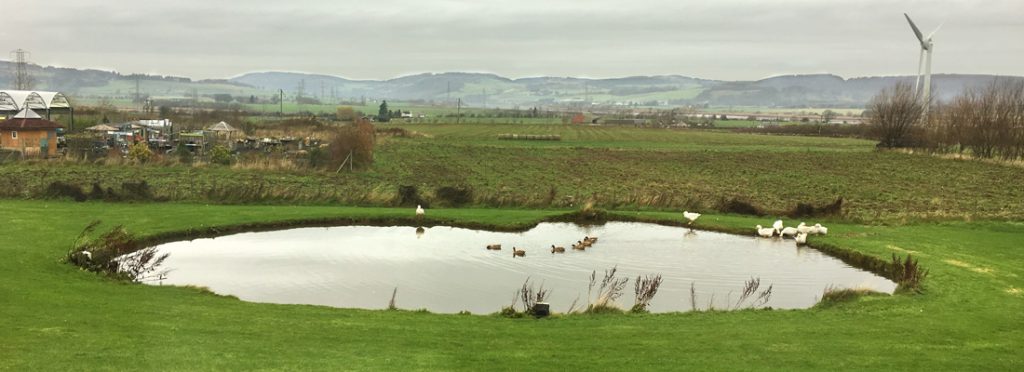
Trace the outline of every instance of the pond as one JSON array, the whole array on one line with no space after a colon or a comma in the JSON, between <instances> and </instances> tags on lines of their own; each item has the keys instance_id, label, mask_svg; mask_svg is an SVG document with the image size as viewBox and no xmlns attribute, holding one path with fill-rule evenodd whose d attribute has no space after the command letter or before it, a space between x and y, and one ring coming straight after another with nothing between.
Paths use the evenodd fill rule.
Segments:
<instances>
[{"instance_id":1,"label":"pond","mask_svg":"<svg viewBox=\"0 0 1024 372\"><path fill-rule=\"evenodd\" d=\"M863 288L891 294L897 285L891 281L848 265L814 249L799 247L791 240L765 239L641 223L612 222L598 226L580 226L568 223L543 223L522 233L483 231L452 227L431 227L419 231L414 227L345 226L322 228L300 228L267 232L244 233L209 239L175 242L158 246L159 251L171 254L162 268L171 270L160 284L206 286L216 293L232 295L246 301L372 309L385 308L397 286L396 306L403 309L425 309L441 313L493 313L511 304L515 293L527 279L551 291L548 301L555 312L565 312L574 303L586 306L591 273L596 271L599 281L604 271L616 266L620 276L631 279L617 305L628 309L633 303L633 282L638 275L660 274L664 281L650 305L651 312L685 311L713 307L722 309L734 307L747 279L760 278L761 290L773 286L767 306L775 308L805 308L813 306L826 288ZM570 245L586 236L598 236L598 242L584 251L574 251ZM566 247L564 254L551 254L551 245ZM512 246L527 251L524 257L513 257ZM488 244L502 244L502 251L484 249Z\"/></svg>"}]
</instances>

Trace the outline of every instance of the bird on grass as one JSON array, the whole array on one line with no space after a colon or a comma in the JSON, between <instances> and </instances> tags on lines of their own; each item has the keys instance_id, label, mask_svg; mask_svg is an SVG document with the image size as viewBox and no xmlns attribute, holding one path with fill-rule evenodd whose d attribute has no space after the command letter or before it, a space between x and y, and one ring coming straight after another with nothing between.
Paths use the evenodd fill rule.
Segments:
<instances>
[{"instance_id":1,"label":"bird on grass","mask_svg":"<svg viewBox=\"0 0 1024 372\"><path fill-rule=\"evenodd\" d=\"M807 225L803 222L801 222L796 228L798 232L798 233L809 234L813 229L813 227Z\"/></svg>"},{"instance_id":2,"label":"bird on grass","mask_svg":"<svg viewBox=\"0 0 1024 372\"><path fill-rule=\"evenodd\" d=\"M417 205L416 212L415 210L416 217L421 218L425 215L425 210L420 206L422 205Z\"/></svg>"},{"instance_id":3,"label":"bird on grass","mask_svg":"<svg viewBox=\"0 0 1024 372\"><path fill-rule=\"evenodd\" d=\"M780 233L783 228L784 228L784 224L782 220L776 220L773 224L773 229Z\"/></svg>"},{"instance_id":4,"label":"bird on grass","mask_svg":"<svg viewBox=\"0 0 1024 372\"><path fill-rule=\"evenodd\" d=\"M687 226L688 225L690 225L701 216L701 214L693 212L684 211L683 213L683 217L688 220Z\"/></svg>"},{"instance_id":5,"label":"bird on grass","mask_svg":"<svg viewBox=\"0 0 1024 372\"><path fill-rule=\"evenodd\" d=\"M823 226L820 224L815 224L814 227L814 233L816 234L827 235L828 231L828 228Z\"/></svg>"}]
</instances>

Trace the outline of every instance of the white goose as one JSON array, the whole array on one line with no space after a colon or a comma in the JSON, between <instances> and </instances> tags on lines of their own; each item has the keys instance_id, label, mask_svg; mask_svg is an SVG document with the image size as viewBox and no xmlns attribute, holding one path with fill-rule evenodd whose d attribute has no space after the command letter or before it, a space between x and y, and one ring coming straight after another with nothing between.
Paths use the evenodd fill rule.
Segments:
<instances>
[{"instance_id":1,"label":"white goose","mask_svg":"<svg viewBox=\"0 0 1024 372\"><path fill-rule=\"evenodd\" d=\"M812 226L808 226L803 222L801 222L796 228L799 233L808 234L812 232L813 228Z\"/></svg>"},{"instance_id":2,"label":"white goose","mask_svg":"<svg viewBox=\"0 0 1024 372\"><path fill-rule=\"evenodd\" d=\"M806 243L807 237L807 233L798 233L795 238L796 244L799 245L805 245Z\"/></svg>"},{"instance_id":3,"label":"white goose","mask_svg":"<svg viewBox=\"0 0 1024 372\"><path fill-rule=\"evenodd\" d=\"M814 233L816 234L827 235L828 231L828 228L823 226L820 224L815 224L814 227Z\"/></svg>"},{"instance_id":4,"label":"white goose","mask_svg":"<svg viewBox=\"0 0 1024 372\"><path fill-rule=\"evenodd\" d=\"M779 232L784 228L784 224L782 220L780 219L781 220L776 220L773 224L772 228Z\"/></svg>"},{"instance_id":5,"label":"white goose","mask_svg":"<svg viewBox=\"0 0 1024 372\"><path fill-rule=\"evenodd\" d=\"M693 212L684 211L683 213L683 217L688 220L688 225L690 225L691 224L701 216L701 214Z\"/></svg>"},{"instance_id":6,"label":"white goose","mask_svg":"<svg viewBox=\"0 0 1024 372\"><path fill-rule=\"evenodd\" d=\"M780 236L785 237L795 237L799 232L797 228L791 227L784 227L780 232Z\"/></svg>"},{"instance_id":7,"label":"white goose","mask_svg":"<svg viewBox=\"0 0 1024 372\"><path fill-rule=\"evenodd\" d=\"M417 205L416 211L415 213L417 217L423 217L425 214L425 210L420 206L422 205Z\"/></svg>"},{"instance_id":8,"label":"white goose","mask_svg":"<svg viewBox=\"0 0 1024 372\"><path fill-rule=\"evenodd\" d=\"M762 237L770 238L774 236L776 229L772 228L764 228L763 229L761 225L756 225L757 234Z\"/></svg>"}]
</instances>

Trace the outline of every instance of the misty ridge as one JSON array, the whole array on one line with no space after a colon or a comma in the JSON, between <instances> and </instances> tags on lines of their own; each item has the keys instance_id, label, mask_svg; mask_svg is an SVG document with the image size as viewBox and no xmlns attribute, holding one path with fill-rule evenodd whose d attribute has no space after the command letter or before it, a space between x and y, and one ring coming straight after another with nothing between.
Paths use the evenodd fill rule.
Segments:
<instances>
[{"instance_id":1,"label":"misty ridge","mask_svg":"<svg viewBox=\"0 0 1024 372\"><path fill-rule=\"evenodd\" d=\"M507 107L537 105L556 105L588 103L602 105L678 106L686 105L786 107L862 107L879 91L900 82L914 83L915 76L856 77L846 78L830 74L783 75L752 81L723 81L678 75L636 76L618 78L530 77L513 79L494 74L457 72L416 74L384 80L354 80L330 75L288 72L253 72L230 78L195 80L185 77L117 73L110 71L29 65L35 89L59 91L82 98L123 97L132 94L137 79L144 95L164 98L185 97L194 93L205 96L222 95L269 97L281 93L293 97L299 95L328 103L366 99L384 99L441 103L450 102L458 97L468 106ZM932 82L937 100L946 101L967 89L984 86L994 80L1024 80L1024 77L977 74L934 74ZM14 70L11 62L0 60L0 85L10 85Z\"/></svg>"}]
</instances>

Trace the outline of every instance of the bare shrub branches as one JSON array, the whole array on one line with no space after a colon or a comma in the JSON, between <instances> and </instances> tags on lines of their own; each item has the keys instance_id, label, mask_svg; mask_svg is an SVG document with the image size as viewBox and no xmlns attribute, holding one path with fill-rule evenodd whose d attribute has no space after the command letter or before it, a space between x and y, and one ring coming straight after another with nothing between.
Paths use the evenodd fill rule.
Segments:
<instances>
[{"instance_id":1,"label":"bare shrub branches","mask_svg":"<svg viewBox=\"0 0 1024 372\"><path fill-rule=\"evenodd\" d=\"M904 132L906 140L891 140L896 135L889 132L898 130L889 126L903 126L913 115L913 103L906 100L912 97L899 84L892 90L882 91L869 105L869 118L876 138L880 139L879 147L916 147L939 153L953 153L987 159L995 158L1009 160L1024 158L1024 79L1003 79L994 79L990 84L980 88L969 88L946 103L935 105L926 117L917 124L911 123L911 128Z\"/></svg>"},{"instance_id":2,"label":"bare shrub branches","mask_svg":"<svg viewBox=\"0 0 1024 372\"><path fill-rule=\"evenodd\" d=\"M353 163L354 167L361 168L368 167L373 161L373 156L375 137L375 131L372 124L368 121L363 119L357 119L352 125L338 128L330 139L329 148L329 158L328 167L338 168L347 160ZM351 153L352 158L348 158Z\"/></svg>"},{"instance_id":3,"label":"bare shrub branches","mask_svg":"<svg viewBox=\"0 0 1024 372\"><path fill-rule=\"evenodd\" d=\"M926 106L921 101L915 93L913 88L909 83L901 82L890 88L884 89L868 103L867 110L869 129L869 134L880 141L878 146L888 148L909 147L912 143L910 134L915 125L919 121Z\"/></svg>"}]
</instances>

